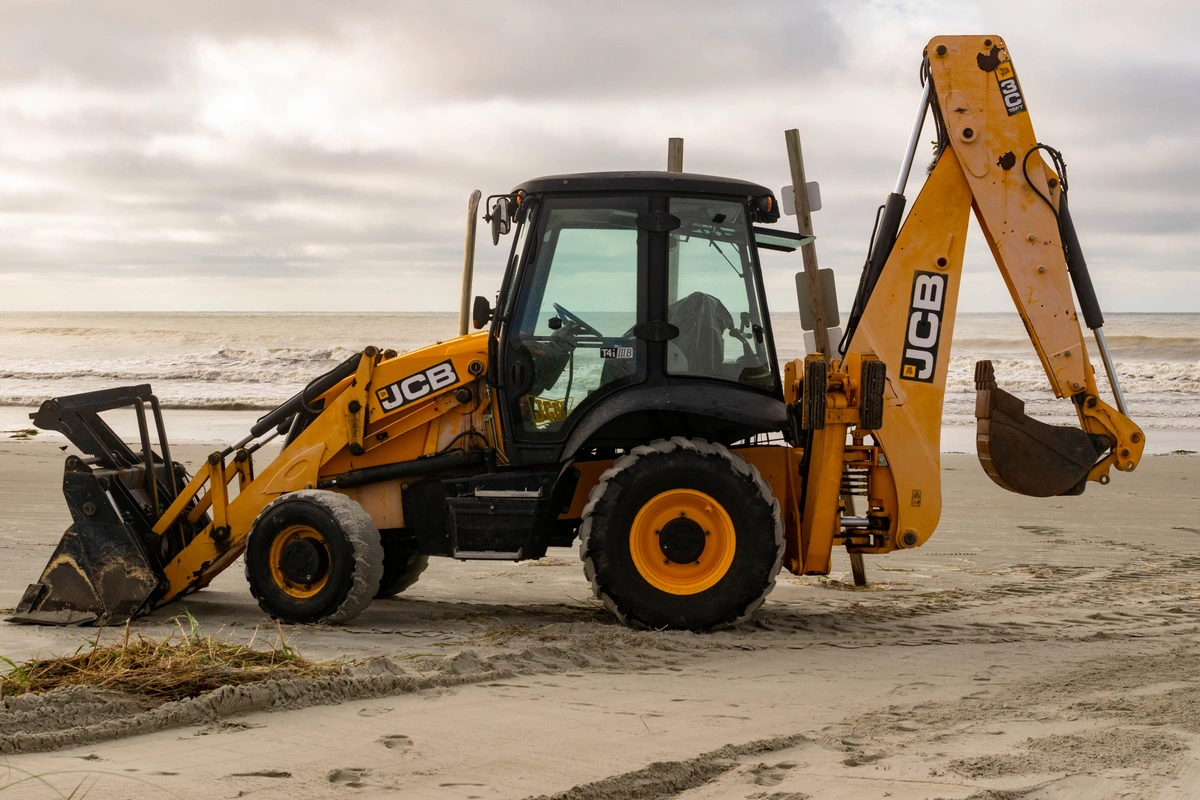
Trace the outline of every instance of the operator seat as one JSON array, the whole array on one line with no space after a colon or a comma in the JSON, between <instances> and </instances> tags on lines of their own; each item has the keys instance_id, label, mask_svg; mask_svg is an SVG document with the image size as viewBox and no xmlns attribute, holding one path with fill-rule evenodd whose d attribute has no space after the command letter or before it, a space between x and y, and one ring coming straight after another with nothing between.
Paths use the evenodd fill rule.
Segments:
<instances>
[{"instance_id":1,"label":"operator seat","mask_svg":"<svg viewBox=\"0 0 1200 800\"><path fill-rule=\"evenodd\" d=\"M679 329L679 335L671 342L681 353L686 360L682 365L684 374L716 377L723 377L725 361L725 331L736 329L733 318L723 303L716 297L696 290L668 307L668 321Z\"/></svg>"}]
</instances>

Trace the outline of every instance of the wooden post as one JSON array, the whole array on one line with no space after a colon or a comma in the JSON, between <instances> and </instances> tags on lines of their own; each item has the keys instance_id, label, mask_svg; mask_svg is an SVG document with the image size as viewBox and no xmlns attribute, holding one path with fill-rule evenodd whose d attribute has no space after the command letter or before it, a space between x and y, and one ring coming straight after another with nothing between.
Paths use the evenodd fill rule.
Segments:
<instances>
[{"instance_id":1,"label":"wooden post","mask_svg":"<svg viewBox=\"0 0 1200 800\"><path fill-rule=\"evenodd\" d=\"M683 172L683 152L684 140L681 138L669 138L668 149L667 172Z\"/></svg>"},{"instance_id":2,"label":"wooden post","mask_svg":"<svg viewBox=\"0 0 1200 800\"><path fill-rule=\"evenodd\" d=\"M802 246L803 267L808 284L812 316L814 323L814 339L817 349L828 361L832 359L833 353L824 312L825 307L814 242ZM798 129L792 129L785 132L785 136L799 233L806 236L813 235L811 212ZM848 550L848 554L855 586L867 586L865 567L862 554ZM854 515L853 496L843 493L841 499L846 515Z\"/></svg>"},{"instance_id":3,"label":"wooden post","mask_svg":"<svg viewBox=\"0 0 1200 800\"><path fill-rule=\"evenodd\" d=\"M825 308L814 242L802 246L803 267L808 282L810 302L814 327L814 338L818 352L822 353L827 361L831 359L832 354L824 312ZM801 235L813 236L811 214L798 129L792 129L785 132L785 138L790 167L798 228Z\"/></svg>"}]
</instances>

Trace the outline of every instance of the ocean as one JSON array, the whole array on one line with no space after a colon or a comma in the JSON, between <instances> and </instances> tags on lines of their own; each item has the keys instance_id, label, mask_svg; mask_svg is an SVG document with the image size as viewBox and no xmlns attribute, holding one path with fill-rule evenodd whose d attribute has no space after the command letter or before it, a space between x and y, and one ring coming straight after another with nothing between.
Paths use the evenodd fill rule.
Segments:
<instances>
[{"instance_id":1,"label":"ocean","mask_svg":"<svg viewBox=\"0 0 1200 800\"><path fill-rule=\"evenodd\" d=\"M28 415L45 398L114 386L150 382L166 409L168 437L180 442L236 441L262 413L287 399L312 378L370 344L403 351L455 335L457 317L455 313L348 314L344 313L6 313L0 314L0 432L29 427ZM1105 329L1132 417L1147 433L1147 452L1200 451L1200 314L1107 314ZM1000 386L1025 400L1027 413L1054 424L1073 424L1075 417L1069 401L1054 399L1019 318L1015 313L959 314L956 319L944 417L942 449L948 452L974 452L974 364L977 359L992 358ZM781 360L804 356L803 334L796 314L774 313L777 350ZM1090 334L1085 337L1107 399L1107 380Z\"/></svg>"}]
</instances>

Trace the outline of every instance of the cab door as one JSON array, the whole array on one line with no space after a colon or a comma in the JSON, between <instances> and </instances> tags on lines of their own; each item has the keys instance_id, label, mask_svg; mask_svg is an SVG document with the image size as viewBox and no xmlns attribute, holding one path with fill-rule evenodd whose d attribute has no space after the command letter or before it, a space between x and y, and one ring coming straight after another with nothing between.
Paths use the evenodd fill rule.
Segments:
<instances>
[{"instance_id":1,"label":"cab door","mask_svg":"<svg viewBox=\"0 0 1200 800\"><path fill-rule=\"evenodd\" d=\"M614 391L646 380L646 346L632 331L639 321L646 319L649 235L636 222L649 208L645 197L559 198L548 197L542 201L524 260L513 287L517 296L505 304L509 310L499 345L509 457L513 463L550 462L580 416Z\"/></svg>"}]
</instances>

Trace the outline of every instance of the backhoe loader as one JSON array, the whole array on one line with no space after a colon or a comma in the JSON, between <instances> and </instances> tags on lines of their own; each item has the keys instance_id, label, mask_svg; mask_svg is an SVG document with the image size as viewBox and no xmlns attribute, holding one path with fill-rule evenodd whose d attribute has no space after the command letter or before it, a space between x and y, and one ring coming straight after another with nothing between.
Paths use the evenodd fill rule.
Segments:
<instances>
[{"instance_id":1,"label":"backhoe loader","mask_svg":"<svg viewBox=\"0 0 1200 800\"><path fill-rule=\"evenodd\" d=\"M430 557L523 560L577 542L593 592L618 619L635 626L707 630L745 620L763 603L782 567L799 576L828 574L833 547L873 555L917 547L932 535L940 516L939 437L969 213L973 210L1056 396L1073 403L1079 426L1053 426L1031 419L986 361L976 367L978 454L985 472L1004 489L1038 497L1077 494L1139 464L1144 434L1129 418L1103 335L1102 317L1069 211L1063 157L1036 139L1023 90L1004 42L997 36L934 37L924 53L918 114L895 189L880 211L850 318L835 354L778 362L759 260L760 249L794 251L810 239L778 228L779 207L771 190L747 181L676 172L620 172L558 175L530 180L485 203L494 241L513 235L497 303L475 297L470 334L464 317L458 337L402 354L371 346L313 381L190 474L171 458L159 406L148 384L50 399L32 417L38 428L60 431L82 452L65 459L64 490L73 520L40 579L26 590L13 620L48 624L114 624L202 589L242 555L250 590L266 614L290 623L346 623L375 599L397 595L418 580ZM935 163L905 218L905 188L926 116L936 129ZM1078 313L1094 332L1116 407L1101 398ZM124 443L99 415L125 408L138 416L140 439ZM257 464L255 454L278 438L280 454Z\"/></svg>"}]
</instances>

